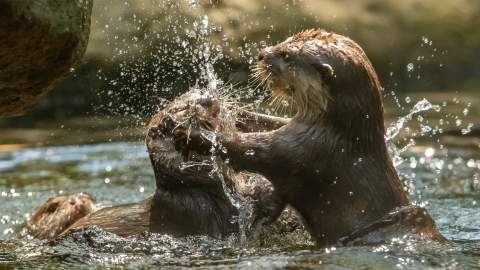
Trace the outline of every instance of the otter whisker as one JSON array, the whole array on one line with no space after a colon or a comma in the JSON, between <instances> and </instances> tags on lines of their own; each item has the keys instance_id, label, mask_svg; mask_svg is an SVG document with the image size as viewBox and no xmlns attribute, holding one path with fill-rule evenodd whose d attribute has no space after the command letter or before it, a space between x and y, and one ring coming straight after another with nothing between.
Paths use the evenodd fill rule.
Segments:
<instances>
[{"instance_id":1,"label":"otter whisker","mask_svg":"<svg viewBox=\"0 0 480 270\"><path fill-rule=\"evenodd\" d=\"M255 77L254 78L259 76L263 76L268 72L263 68L258 68L253 70L252 69L251 77Z\"/></svg>"},{"instance_id":2,"label":"otter whisker","mask_svg":"<svg viewBox=\"0 0 480 270\"><path fill-rule=\"evenodd\" d=\"M272 98L272 100L269 105L273 105L277 100L277 99L281 97L278 95L273 95Z\"/></svg>"},{"instance_id":3,"label":"otter whisker","mask_svg":"<svg viewBox=\"0 0 480 270\"><path fill-rule=\"evenodd\" d=\"M273 99L270 104L270 106L276 114L279 110L281 103L282 99L284 98L283 95L278 95L280 94L275 93L273 97Z\"/></svg>"},{"instance_id":4,"label":"otter whisker","mask_svg":"<svg viewBox=\"0 0 480 270\"><path fill-rule=\"evenodd\" d=\"M256 83L260 81L264 78L264 75L261 73L256 73L258 74L254 74L251 76L251 80L248 82L252 83Z\"/></svg>"},{"instance_id":5,"label":"otter whisker","mask_svg":"<svg viewBox=\"0 0 480 270\"><path fill-rule=\"evenodd\" d=\"M259 83L258 84L253 90L254 92L258 90L265 82L267 80L268 80L269 75L270 76L269 74L266 78L266 80L262 81Z\"/></svg>"},{"instance_id":6,"label":"otter whisker","mask_svg":"<svg viewBox=\"0 0 480 270\"><path fill-rule=\"evenodd\" d=\"M227 99L228 100L233 96L238 94L246 88L240 88L236 89L232 88L230 90L229 88L229 93L223 92L222 95L223 93L223 98Z\"/></svg>"},{"instance_id":7,"label":"otter whisker","mask_svg":"<svg viewBox=\"0 0 480 270\"><path fill-rule=\"evenodd\" d=\"M243 110L246 108L253 108L254 106L254 104L248 104L244 105L240 107L238 107L238 109Z\"/></svg>"},{"instance_id":8,"label":"otter whisker","mask_svg":"<svg viewBox=\"0 0 480 270\"><path fill-rule=\"evenodd\" d=\"M256 91L260 85L261 86L265 84L272 74L270 73L268 74L260 81L258 85L255 89Z\"/></svg>"},{"instance_id":9,"label":"otter whisker","mask_svg":"<svg viewBox=\"0 0 480 270\"><path fill-rule=\"evenodd\" d=\"M258 64L254 64L249 67L250 70L253 71L263 70L263 67L257 63Z\"/></svg>"},{"instance_id":10,"label":"otter whisker","mask_svg":"<svg viewBox=\"0 0 480 270\"><path fill-rule=\"evenodd\" d=\"M270 73L263 79L262 83L264 83L271 77L272 73Z\"/></svg>"},{"instance_id":11,"label":"otter whisker","mask_svg":"<svg viewBox=\"0 0 480 270\"><path fill-rule=\"evenodd\" d=\"M181 126L186 123L190 121L193 117L193 115L188 117L187 118L187 119L181 122L177 122L179 123L172 129L172 133L174 131Z\"/></svg>"},{"instance_id":12,"label":"otter whisker","mask_svg":"<svg viewBox=\"0 0 480 270\"><path fill-rule=\"evenodd\" d=\"M286 100L285 95L281 95L281 98L279 99L278 106L280 108L279 113L283 116L285 113L286 108L285 106L285 102Z\"/></svg>"}]
</instances>

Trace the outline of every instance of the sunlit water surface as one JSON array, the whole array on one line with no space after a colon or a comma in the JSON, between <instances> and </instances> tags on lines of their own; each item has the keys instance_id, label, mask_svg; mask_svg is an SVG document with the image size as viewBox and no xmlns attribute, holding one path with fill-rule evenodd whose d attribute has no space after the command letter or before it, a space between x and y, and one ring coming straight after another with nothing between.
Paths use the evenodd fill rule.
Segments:
<instances>
[{"instance_id":1,"label":"sunlit water surface","mask_svg":"<svg viewBox=\"0 0 480 270\"><path fill-rule=\"evenodd\" d=\"M480 153L469 149L455 149L443 150L416 147L402 155L406 159L398 168L410 189L411 199L425 206L434 217L442 233L452 242L448 246L431 243L413 243L400 239L386 245L371 247L316 249L303 243L284 242L276 240L261 245L251 242L241 244L234 237L223 241L199 237L176 239L166 235L146 234L129 238L123 238L97 230L76 234L65 240L49 243L29 239L22 234L22 228L29 215L50 196L60 193L87 191L105 206L139 201L153 193L154 189L153 175L143 143L116 143L110 144L25 149L20 151L0 154L0 267L37 268L56 268L139 267L156 265L174 267L219 267L275 269L293 267L321 268L329 265L336 269L366 268L385 269L397 268L402 269L418 268L470 269L480 267L480 212L478 206L480 202L478 177L480 165Z\"/></svg>"}]
</instances>

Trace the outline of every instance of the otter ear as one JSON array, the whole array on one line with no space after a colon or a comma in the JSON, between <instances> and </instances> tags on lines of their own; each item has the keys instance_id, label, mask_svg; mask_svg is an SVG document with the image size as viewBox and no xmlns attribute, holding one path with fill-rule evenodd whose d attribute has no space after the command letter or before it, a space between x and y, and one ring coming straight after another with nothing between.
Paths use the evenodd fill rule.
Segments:
<instances>
[{"instance_id":1,"label":"otter ear","mask_svg":"<svg viewBox=\"0 0 480 270\"><path fill-rule=\"evenodd\" d=\"M320 73L324 82L327 83L328 83L333 79L334 75L334 70L331 65L323 63L318 63L316 67L317 69Z\"/></svg>"}]
</instances>

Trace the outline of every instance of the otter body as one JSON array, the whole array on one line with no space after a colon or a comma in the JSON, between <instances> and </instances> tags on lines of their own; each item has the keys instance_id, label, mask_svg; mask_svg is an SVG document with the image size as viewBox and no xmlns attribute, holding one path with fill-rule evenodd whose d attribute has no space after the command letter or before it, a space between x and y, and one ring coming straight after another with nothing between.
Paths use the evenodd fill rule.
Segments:
<instances>
[{"instance_id":1,"label":"otter body","mask_svg":"<svg viewBox=\"0 0 480 270\"><path fill-rule=\"evenodd\" d=\"M257 70L264 78L275 96L289 99L296 105L297 113L292 119L283 121L284 125L274 131L245 133L239 132L218 134L218 144L226 151L218 151L237 170L246 170L262 174L272 182L281 199L294 207L302 216L308 229L319 246L333 245L341 239L363 228L375 228L369 225L408 205L409 201L390 158L384 138L384 122L380 83L374 70L363 50L353 41L343 36L319 30L312 30L300 33L275 46L268 48L260 55ZM421 218L431 220L420 231L411 223L405 225L411 231L427 238L443 239L427 212ZM191 141L209 144L199 132L190 132ZM176 141L181 142L185 137L185 130L173 130Z\"/></svg>"}]
</instances>

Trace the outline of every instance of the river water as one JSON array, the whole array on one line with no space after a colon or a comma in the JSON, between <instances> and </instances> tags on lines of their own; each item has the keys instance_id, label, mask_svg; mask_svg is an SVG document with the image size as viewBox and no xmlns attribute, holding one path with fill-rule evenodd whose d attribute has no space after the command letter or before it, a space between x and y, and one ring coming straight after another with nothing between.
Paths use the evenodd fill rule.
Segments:
<instances>
[{"instance_id":1,"label":"river water","mask_svg":"<svg viewBox=\"0 0 480 270\"><path fill-rule=\"evenodd\" d=\"M104 206L140 201L154 192L154 180L144 144L139 142L122 142L87 145L38 148L29 148L18 151L0 153L0 268L78 268L119 267L133 268L154 266L215 268L219 267L275 269L297 267L324 269L350 269L354 268L369 269L480 269L480 196L479 192L480 152L477 148L456 148L440 149L418 146L412 147L401 155L405 161L397 167L410 191L412 201L425 206L435 219L440 230L450 241L446 246L433 243L417 243L402 239L397 239L388 244L372 247L334 248L318 250L306 243L276 240L260 244L252 242L241 244L234 238L221 241L204 237L176 239L166 235L146 234L129 238L123 238L94 229L61 241L50 243L29 239L21 231L29 215L50 196L60 193L85 191L91 193Z\"/></svg>"}]
</instances>

